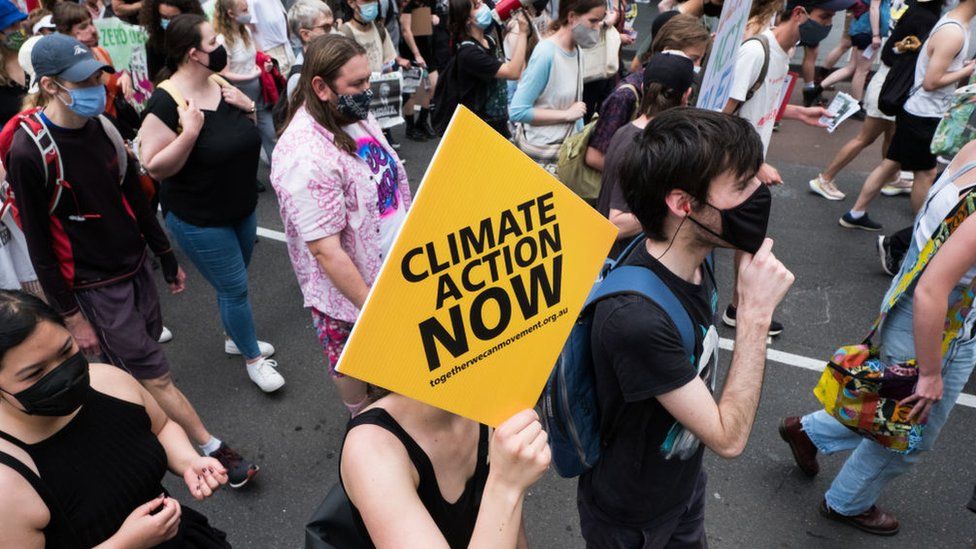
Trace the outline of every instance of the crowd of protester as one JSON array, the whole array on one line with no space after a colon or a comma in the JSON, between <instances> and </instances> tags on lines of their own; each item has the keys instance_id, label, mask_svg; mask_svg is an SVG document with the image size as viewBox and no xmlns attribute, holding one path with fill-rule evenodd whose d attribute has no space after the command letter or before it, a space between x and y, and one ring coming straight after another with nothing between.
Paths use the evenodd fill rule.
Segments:
<instances>
[{"instance_id":1,"label":"crowd of protester","mask_svg":"<svg viewBox=\"0 0 976 549\"><path fill-rule=\"evenodd\" d=\"M242 489L261 469L212 433L173 379L164 345L175 336L163 325L157 276L173 295L184 291L187 277L175 248L214 290L227 354L241 357L247 378L267 394L285 386L273 345L259 339L247 275L257 236L260 163L268 164L295 275L330 378L349 414L339 469L341 493L362 546L529 547L521 515L524 497L552 460L547 434L535 410L522 410L495 429L339 373L335 367L412 203L394 122L373 115L374 79L397 73L417 86L399 97L402 136L417 142L438 139L460 104L591 204L619 230L609 257L654 272L696 326L691 363L681 335L664 307L633 293L602 298L592 310L592 358L602 441L601 458L577 480L581 536L594 548L706 547L704 449L731 460L744 451L758 410L768 338L793 328L773 318L795 277L776 257L767 230L773 187L784 182L766 155L781 119L823 127L828 94L849 78L861 128L808 187L828 201L847 198L835 183L838 173L881 136L883 157L840 222L845 229L882 230L866 213L877 194L911 194L914 225L877 240L881 263L893 280L878 335L886 362L918 361L918 381L904 402L926 427L917 451L901 455L852 431L823 410L782 420L779 431L803 474L819 473L818 455L853 450L819 505L822 516L873 534L894 535L900 528L895 514L876 505L882 491L931 448L976 363L971 305L976 262L976 219L963 220L932 252L929 237L976 184L976 145L966 143L951 159L935 155L929 147L958 87L974 76L969 40L976 0L944 5L938 0L753 0L743 42L737 47L728 101L719 112L695 108L722 3L711 0L663 1L652 25L636 29L632 0L525 1L509 12L489 0L296 0L286 6L278 0L0 0L0 157L4 182L0 220L0 547L229 547L226 534L166 493L160 482L167 470L183 479L193 499L204 500L224 484ZM112 17L137 26L152 94L140 104L134 70L116 64L100 42L98 24ZM719 321L735 329L735 345L723 390L716 390ZM802 105L782 102L795 49L801 48ZM911 83L897 113L884 110L884 89L896 73ZM846 20L840 43L818 68L818 49L837 19ZM717 272L711 258L717 247L736 250L733 272ZM716 278L733 276L731 303L719 312ZM582 146L578 165L569 170L563 153L571 142ZM623 62L624 46L638 49L632 63ZM833 69L849 49L848 65Z\"/></svg>"}]
</instances>

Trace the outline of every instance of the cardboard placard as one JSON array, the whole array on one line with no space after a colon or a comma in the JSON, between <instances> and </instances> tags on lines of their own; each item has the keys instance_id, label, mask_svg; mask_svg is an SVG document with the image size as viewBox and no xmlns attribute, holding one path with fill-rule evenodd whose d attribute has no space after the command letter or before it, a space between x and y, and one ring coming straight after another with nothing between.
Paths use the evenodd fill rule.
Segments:
<instances>
[{"instance_id":1,"label":"cardboard placard","mask_svg":"<svg viewBox=\"0 0 976 549\"><path fill-rule=\"evenodd\" d=\"M705 110L722 111L727 103L735 77L735 68L738 50L742 42L753 0L725 0L710 54L709 55L696 106Z\"/></svg>"},{"instance_id":2,"label":"cardboard placard","mask_svg":"<svg viewBox=\"0 0 976 549\"><path fill-rule=\"evenodd\" d=\"M428 7L417 7L411 13L411 28L413 36L431 36L433 33L432 9Z\"/></svg>"},{"instance_id":3,"label":"cardboard placard","mask_svg":"<svg viewBox=\"0 0 976 549\"><path fill-rule=\"evenodd\" d=\"M497 426L518 411L534 406L618 231L611 223L467 109L459 106L429 166L415 200L373 287L336 368L342 373L491 426Z\"/></svg>"}]
</instances>

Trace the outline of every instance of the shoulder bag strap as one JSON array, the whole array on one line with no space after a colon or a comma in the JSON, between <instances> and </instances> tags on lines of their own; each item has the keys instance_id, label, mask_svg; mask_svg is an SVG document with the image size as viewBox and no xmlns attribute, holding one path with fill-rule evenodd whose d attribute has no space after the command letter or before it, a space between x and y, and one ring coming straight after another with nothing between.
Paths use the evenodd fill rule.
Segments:
<instances>
[{"instance_id":1,"label":"shoulder bag strap","mask_svg":"<svg viewBox=\"0 0 976 549\"><path fill-rule=\"evenodd\" d=\"M128 166L128 155L123 138L114 125L104 114L97 117L104 131L109 139L112 143L117 155L119 164L119 179L120 185L124 182Z\"/></svg>"}]
</instances>

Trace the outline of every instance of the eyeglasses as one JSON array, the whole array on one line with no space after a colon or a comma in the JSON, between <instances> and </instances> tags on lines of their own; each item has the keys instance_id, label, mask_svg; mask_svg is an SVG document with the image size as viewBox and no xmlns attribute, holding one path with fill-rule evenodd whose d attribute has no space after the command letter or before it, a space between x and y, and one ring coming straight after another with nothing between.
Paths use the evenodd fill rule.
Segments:
<instances>
[{"instance_id":1,"label":"eyeglasses","mask_svg":"<svg viewBox=\"0 0 976 549\"><path fill-rule=\"evenodd\" d=\"M327 34L331 32L334 28L334 21L333 23L329 23L309 28L308 30L320 30Z\"/></svg>"}]
</instances>

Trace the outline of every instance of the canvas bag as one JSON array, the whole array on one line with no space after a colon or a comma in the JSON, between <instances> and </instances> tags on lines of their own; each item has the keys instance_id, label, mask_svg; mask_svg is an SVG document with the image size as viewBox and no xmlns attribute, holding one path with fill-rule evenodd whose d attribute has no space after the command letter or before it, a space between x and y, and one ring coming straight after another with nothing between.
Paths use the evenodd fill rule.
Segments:
<instances>
[{"instance_id":1,"label":"canvas bag","mask_svg":"<svg viewBox=\"0 0 976 549\"><path fill-rule=\"evenodd\" d=\"M918 378L918 370L914 359L898 364L885 364L881 359L880 348L872 344L872 337L877 333L888 313L914 284L938 249L961 223L976 210L976 185L967 190L936 230L920 252L912 268L904 269L897 282L886 297L880 313L862 344L844 346L838 349L827 364L814 392L826 412L853 431L897 453L907 454L916 450L922 439L924 424L906 419L913 406L898 406L899 401L913 394ZM949 308L942 346L943 356L961 331L964 317L961 313L972 306L974 298L974 284ZM952 178L953 180L969 170L965 168L958 171Z\"/></svg>"},{"instance_id":2,"label":"canvas bag","mask_svg":"<svg viewBox=\"0 0 976 549\"><path fill-rule=\"evenodd\" d=\"M583 82L588 83L615 77L619 71L620 49L622 44L620 35L615 27L610 26L601 29L599 42L593 47L579 50L583 53Z\"/></svg>"}]
</instances>

